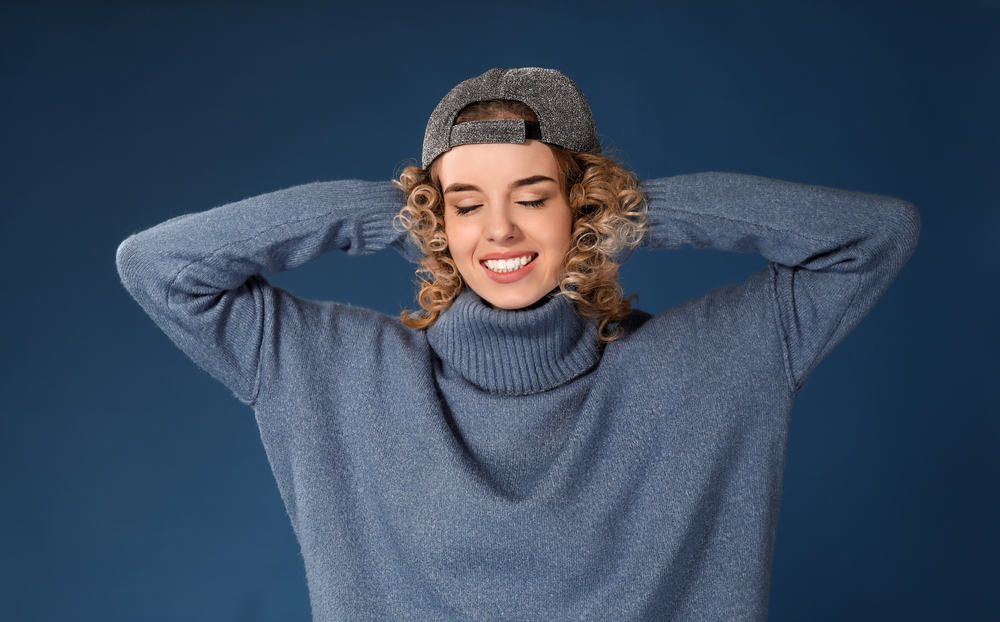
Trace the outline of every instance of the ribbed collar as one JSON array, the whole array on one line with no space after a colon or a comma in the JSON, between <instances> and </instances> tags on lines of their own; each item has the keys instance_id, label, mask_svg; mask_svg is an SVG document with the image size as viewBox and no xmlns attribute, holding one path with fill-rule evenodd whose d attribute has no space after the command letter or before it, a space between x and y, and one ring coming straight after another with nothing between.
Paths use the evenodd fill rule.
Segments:
<instances>
[{"instance_id":1,"label":"ribbed collar","mask_svg":"<svg viewBox=\"0 0 1000 622\"><path fill-rule=\"evenodd\" d=\"M486 391L512 395L522 395L544 391L565 383L591 369L599 360L602 348L598 336L598 321L580 315L571 301L564 297L549 295L534 307L517 310L496 309L489 306L472 290L466 286L453 302L427 330L427 338L432 348L440 358L458 370L467 380Z\"/></svg>"}]
</instances>

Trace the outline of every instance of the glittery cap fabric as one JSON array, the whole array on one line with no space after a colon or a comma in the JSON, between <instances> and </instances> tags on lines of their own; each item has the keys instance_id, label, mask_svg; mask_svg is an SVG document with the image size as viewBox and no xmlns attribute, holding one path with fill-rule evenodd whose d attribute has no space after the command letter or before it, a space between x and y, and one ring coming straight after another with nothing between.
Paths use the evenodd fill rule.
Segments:
<instances>
[{"instance_id":1,"label":"glittery cap fabric","mask_svg":"<svg viewBox=\"0 0 1000 622\"><path fill-rule=\"evenodd\" d=\"M465 80L453 88L438 104L428 120L422 149L422 168L427 169L435 158L455 146L473 143L521 143L531 138L579 152L599 150L600 146L590 107L583 93L571 79L557 70L534 67L522 68L493 68L478 76ZM519 101L530 107L539 119L537 124L520 120L472 121L454 125L455 118L464 107L475 102L498 99Z\"/></svg>"}]
</instances>

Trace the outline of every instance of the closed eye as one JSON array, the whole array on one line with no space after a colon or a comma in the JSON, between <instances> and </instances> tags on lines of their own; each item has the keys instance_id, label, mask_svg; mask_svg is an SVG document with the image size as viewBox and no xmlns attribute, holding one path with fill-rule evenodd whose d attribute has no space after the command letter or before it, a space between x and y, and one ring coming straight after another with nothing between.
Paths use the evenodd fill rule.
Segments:
<instances>
[{"instance_id":1,"label":"closed eye","mask_svg":"<svg viewBox=\"0 0 1000 622\"><path fill-rule=\"evenodd\" d=\"M519 201L518 204L533 208L537 208L543 206L546 200L547 199L537 199L539 200L525 201ZM464 215L469 213L482 206L480 205L482 204L476 205L460 207L456 206L455 208L457 215Z\"/></svg>"}]
</instances>

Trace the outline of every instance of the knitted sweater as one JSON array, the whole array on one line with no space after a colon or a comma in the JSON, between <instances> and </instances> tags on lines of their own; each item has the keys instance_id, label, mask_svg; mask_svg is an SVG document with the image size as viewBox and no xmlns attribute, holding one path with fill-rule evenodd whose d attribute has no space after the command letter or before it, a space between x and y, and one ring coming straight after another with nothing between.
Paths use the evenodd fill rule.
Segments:
<instances>
[{"instance_id":1,"label":"knitted sweater","mask_svg":"<svg viewBox=\"0 0 1000 622\"><path fill-rule=\"evenodd\" d=\"M405 197L391 183L348 180L309 183L176 217L125 239L115 256L122 283L150 317L186 354L252 408L276 482L302 550L314 620L765 620L792 400L810 373L863 319L915 250L921 223L918 211L903 200L739 174L708 172L643 180L651 217L645 248L674 249L686 246L762 254L770 263L741 283L726 285L655 315L636 310L623 322L625 337L605 345L598 342L596 321L581 316L563 296L524 310L493 309L468 287L428 330L407 329L396 317L336 302L303 299L270 284L260 273L292 269L334 249L358 256L391 247L413 262L422 257L410 239L390 226Z\"/></svg>"}]
</instances>

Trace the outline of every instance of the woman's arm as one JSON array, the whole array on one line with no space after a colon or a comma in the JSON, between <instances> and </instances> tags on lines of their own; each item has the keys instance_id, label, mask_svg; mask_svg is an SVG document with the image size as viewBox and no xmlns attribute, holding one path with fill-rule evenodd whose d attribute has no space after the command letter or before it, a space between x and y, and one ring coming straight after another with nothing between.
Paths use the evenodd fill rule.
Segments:
<instances>
[{"instance_id":1,"label":"woman's arm","mask_svg":"<svg viewBox=\"0 0 1000 622\"><path fill-rule=\"evenodd\" d=\"M196 363L226 385L243 403L252 404L259 390L258 367L260 350L266 327L271 325L268 291L271 287L259 273L263 271L277 272L295 268L333 249L360 256L391 246L412 262L423 256L406 234L394 231L391 221L405 203L405 195L390 182L342 180L308 183L238 201L201 212L182 215L128 237L117 247L116 264L122 283L155 323Z\"/></svg>"},{"instance_id":2,"label":"woman's arm","mask_svg":"<svg viewBox=\"0 0 1000 622\"><path fill-rule=\"evenodd\" d=\"M781 322L791 370L790 388L797 392L816 365L857 326L888 287L915 250L920 230L920 216L914 205L899 199L733 173L705 172L642 181L649 205L649 230L641 245L648 248L675 249L685 246L740 252L757 252L769 260L774 300Z\"/></svg>"}]
</instances>

